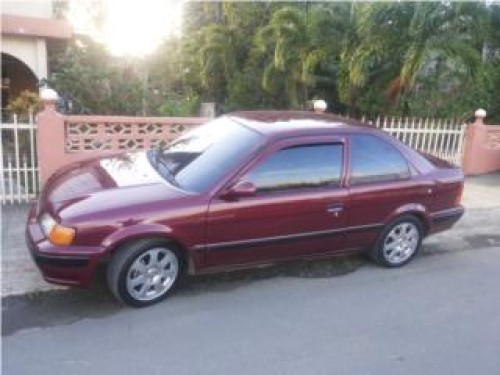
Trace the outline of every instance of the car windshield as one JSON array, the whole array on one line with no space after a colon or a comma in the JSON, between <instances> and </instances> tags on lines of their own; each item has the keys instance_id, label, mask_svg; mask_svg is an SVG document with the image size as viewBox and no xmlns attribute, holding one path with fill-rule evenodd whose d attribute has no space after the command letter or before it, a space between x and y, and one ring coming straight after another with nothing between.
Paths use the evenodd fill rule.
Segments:
<instances>
[{"instance_id":1,"label":"car windshield","mask_svg":"<svg viewBox=\"0 0 500 375\"><path fill-rule=\"evenodd\" d=\"M189 191L202 192L214 186L231 168L235 166L261 143L262 136L256 132L227 118L222 117L192 130L160 150L150 150L147 155L151 164L167 181L176 186Z\"/></svg>"}]
</instances>

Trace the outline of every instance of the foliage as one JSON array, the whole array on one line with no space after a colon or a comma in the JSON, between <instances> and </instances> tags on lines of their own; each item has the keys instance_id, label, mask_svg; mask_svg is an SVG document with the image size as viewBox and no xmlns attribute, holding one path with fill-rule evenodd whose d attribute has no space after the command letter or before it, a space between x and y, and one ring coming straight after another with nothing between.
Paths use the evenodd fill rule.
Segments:
<instances>
[{"instance_id":1,"label":"foliage","mask_svg":"<svg viewBox=\"0 0 500 375\"><path fill-rule=\"evenodd\" d=\"M11 113L26 117L26 115L35 114L42 109L42 104L38 94L34 92L27 90L23 90L16 98L9 102L7 109Z\"/></svg>"},{"instance_id":2,"label":"foliage","mask_svg":"<svg viewBox=\"0 0 500 375\"><path fill-rule=\"evenodd\" d=\"M191 97L179 97L175 98L171 97L163 102L158 109L158 114L164 116L189 116L197 113L200 107L201 102L198 96L193 96Z\"/></svg>"},{"instance_id":3,"label":"foliage","mask_svg":"<svg viewBox=\"0 0 500 375\"><path fill-rule=\"evenodd\" d=\"M60 55L56 56L52 63L54 67L53 73L49 78L49 85L55 89L61 96L71 98L73 111L77 113L91 113L135 115L141 113L141 83L137 65L132 62L113 59L106 51L103 46L89 39L79 39L72 44Z\"/></svg>"},{"instance_id":4,"label":"foliage","mask_svg":"<svg viewBox=\"0 0 500 375\"><path fill-rule=\"evenodd\" d=\"M481 65L482 42L485 36L481 34L485 10L484 4L479 3L407 2L409 3L371 3L358 6L355 26L359 41L348 61L349 80L357 89L368 88L367 97L374 97L369 87L375 87L383 96L377 105L378 109L406 114L411 107L411 103L415 94L424 90L426 85L421 85L422 81L429 81L430 76L441 79L429 88L438 89L442 96L454 86L476 75ZM368 100L367 106L361 100L362 105L360 109L370 112L374 100Z\"/></svg>"},{"instance_id":5,"label":"foliage","mask_svg":"<svg viewBox=\"0 0 500 375\"><path fill-rule=\"evenodd\" d=\"M243 109L276 108L304 108L307 101L323 97L329 104L329 110L354 115L372 115L383 114L412 116L467 117L478 107L484 107L493 119L500 118L497 90L500 85L500 4L480 2L307 2L267 2L185 2L183 33L165 41L151 57L141 60L124 60L110 57L101 45L87 40L80 46L75 44L55 60L51 82L57 90L71 97L76 111L124 114L185 115L196 113L200 101L215 101L219 112Z\"/></svg>"}]
</instances>

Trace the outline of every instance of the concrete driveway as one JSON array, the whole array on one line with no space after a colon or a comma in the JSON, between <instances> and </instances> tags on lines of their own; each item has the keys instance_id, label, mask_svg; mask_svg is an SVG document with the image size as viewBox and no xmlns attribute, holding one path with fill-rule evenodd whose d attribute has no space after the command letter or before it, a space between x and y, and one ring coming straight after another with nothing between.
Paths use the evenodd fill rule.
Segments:
<instances>
[{"instance_id":1,"label":"concrete driveway","mask_svg":"<svg viewBox=\"0 0 500 375\"><path fill-rule=\"evenodd\" d=\"M454 229L427 239L420 257L402 269L390 270L376 267L361 256L312 262L297 262L265 269L204 277L191 278L184 287L164 303L142 310L123 308L112 301L106 289L97 287L91 291L59 290L8 296L2 300L3 370L5 374L86 374L90 371L106 374L352 374L500 374L500 286L500 175L468 179L464 200L468 208L467 213ZM12 276L3 272L5 282Z\"/></svg>"}]
</instances>

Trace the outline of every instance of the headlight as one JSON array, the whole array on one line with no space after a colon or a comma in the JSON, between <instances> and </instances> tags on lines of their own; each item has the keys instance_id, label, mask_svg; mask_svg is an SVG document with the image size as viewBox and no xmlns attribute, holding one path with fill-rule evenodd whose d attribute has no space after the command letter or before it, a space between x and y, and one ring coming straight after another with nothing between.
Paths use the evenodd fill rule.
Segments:
<instances>
[{"instance_id":1,"label":"headlight","mask_svg":"<svg viewBox=\"0 0 500 375\"><path fill-rule=\"evenodd\" d=\"M75 234L75 230L72 228L66 227L57 223L49 214L46 213L41 216L40 221L40 225L45 236L49 239L51 243L58 245L70 245L74 238Z\"/></svg>"},{"instance_id":2,"label":"headlight","mask_svg":"<svg viewBox=\"0 0 500 375\"><path fill-rule=\"evenodd\" d=\"M41 216L40 221L40 225L43 232L47 238L49 237L53 227L57 224L56 221L48 214L46 213Z\"/></svg>"}]
</instances>

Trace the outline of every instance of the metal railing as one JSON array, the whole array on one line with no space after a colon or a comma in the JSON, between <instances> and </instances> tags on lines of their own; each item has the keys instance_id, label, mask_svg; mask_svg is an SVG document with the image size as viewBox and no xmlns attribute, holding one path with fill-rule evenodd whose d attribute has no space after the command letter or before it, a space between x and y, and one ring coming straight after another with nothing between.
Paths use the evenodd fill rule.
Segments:
<instances>
[{"instance_id":1,"label":"metal railing","mask_svg":"<svg viewBox=\"0 0 500 375\"><path fill-rule=\"evenodd\" d=\"M0 129L0 152L1 156L0 173L0 198L2 204L9 203L18 203L29 202L37 196L40 187L38 172L38 167L36 153L36 125L32 115L24 122L19 121L19 117L13 114L12 122L2 122Z\"/></svg>"},{"instance_id":2,"label":"metal railing","mask_svg":"<svg viewBox=\"0 0 500 375\"><path fill-rule=\"evenodd\" d=\"M419 151L427 153L438 157L460 166L462 165L464 148L464 141L467 125L459 121L452 119L448 120L423 118L411 118L379 117L374 120L368 122L380 129L385 131L409 146ZM366 119L361 119L366 123Z\"/></svg>"}]
</instances>

